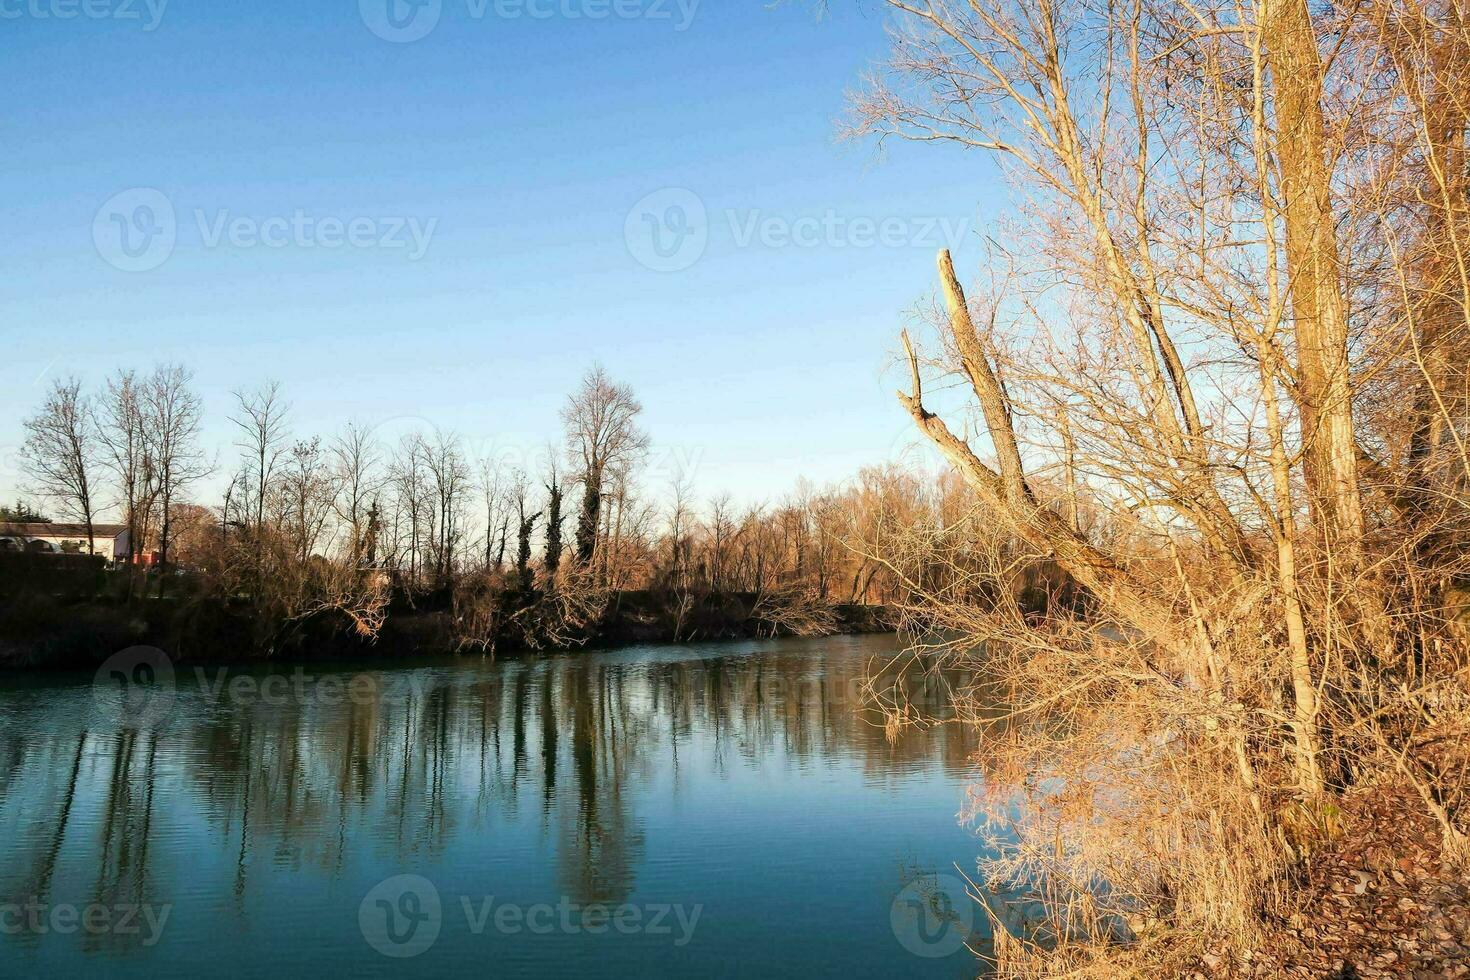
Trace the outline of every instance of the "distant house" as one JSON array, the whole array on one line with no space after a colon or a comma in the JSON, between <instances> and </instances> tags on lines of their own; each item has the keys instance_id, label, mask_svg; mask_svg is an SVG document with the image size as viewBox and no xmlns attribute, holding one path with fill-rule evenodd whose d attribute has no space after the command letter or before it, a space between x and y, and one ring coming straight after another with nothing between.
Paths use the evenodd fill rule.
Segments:
<instances>
[{"instance_id":1,"label":"distant house","mask_svg":"<svg viewBox=\"0 0 1470 980\"><path fill-rule=\"evenodd\" d=\"M88 550L86 525L73 523L0 523L0 551L25 551L43 553L75 553L86 554ZM126 525L97 523L93 525L93 544L96 554L110 560L125 560L130 552L129 534Z\"/></svg>"}]
</instances>

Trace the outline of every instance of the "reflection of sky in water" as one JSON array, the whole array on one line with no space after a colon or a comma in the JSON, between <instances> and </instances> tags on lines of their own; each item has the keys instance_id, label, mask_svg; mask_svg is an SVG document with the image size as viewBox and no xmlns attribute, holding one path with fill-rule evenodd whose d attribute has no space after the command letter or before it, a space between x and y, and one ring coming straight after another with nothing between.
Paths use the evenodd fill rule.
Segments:
<instances>
[{"instance_id":1,"label":"reflection of sky in water","mask_svg":"<svg viewBox=\"0 0 1470 980\"><path fill-rule=\"evenodd\" d=\"M879 719L855 705L865 667L894 650L889 637L637 649L501 663L467 660L397 669L333 670L336 677L373 676L377 697L327 699L311 683L265 702L212 696L215 669L180 669L174 713L162 730L127 731L99 720L86 678L12 678L0 692L0 901L172 905L160 942L145 947L141 936L0 935L0 974L151 976L242 975L475 976L970 976L976 965L965 952L935 960L915 957L895 939L889 907L916 872L973 870L978 843L958 822L975 742L967 730L951 725L887 740ZM496 905L571 902L703 905L691 941L676 948L673 936L471 932L461 898L477 908L492 895ZM425 876L443 898L443 929L430 950L411 960L387 960L366 944L358 926L359 904L378 881L404 872ZM912 666L900 672L911 698L932 712L945 709L945 680Z\"/></svg>"}]
</instances>

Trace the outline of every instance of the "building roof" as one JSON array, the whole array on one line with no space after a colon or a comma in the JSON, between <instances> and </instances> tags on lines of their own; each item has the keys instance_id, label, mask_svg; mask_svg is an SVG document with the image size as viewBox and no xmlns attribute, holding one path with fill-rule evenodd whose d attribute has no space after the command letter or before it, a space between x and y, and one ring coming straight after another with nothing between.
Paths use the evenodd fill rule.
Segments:
<instances>
[{"instance_id":1,"label":"building roof","mask_svg":"<svg viewBox=\"0 0 1470 980\"><path fill-rule=\"evenodd\" d=\"M0 537L86 539L87 535L86 525L81 523L10 523L0 522ZM122 524L93 523L93 538L114 538L127 531L127 526Z\"/></svg>"}]
</instances>

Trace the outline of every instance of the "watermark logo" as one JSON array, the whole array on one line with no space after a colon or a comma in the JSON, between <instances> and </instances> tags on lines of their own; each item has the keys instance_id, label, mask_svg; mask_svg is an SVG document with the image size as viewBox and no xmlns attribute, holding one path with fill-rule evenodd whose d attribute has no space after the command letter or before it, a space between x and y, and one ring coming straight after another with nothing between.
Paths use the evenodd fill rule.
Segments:
<instances>
[{"instance_id":1,"label":"watermark logo","mask_svg":"<svg viewBox=\"0 0 1470 980\"><path fill-rule=\"evenodd\" d=\"M685 188L665 188L647 195L635 204L625 219L625 239L630 255L643 266L657 272L677 272L690 268L703 256L709 240L709 222L704 202L697 194Z\"/></svg>"},{"instance_id":2,"label":"watermark logo","mask_svg":"<svg viewBox=\"0 0 1470 980\"><path fill-rule=\"evenodd\" d=\"M411 263L425 256L438 225L438 218L422 219L416 216L318 215L298 207L286 215L240 215L227 208L193 208L191 226L199 247L207 250L236 249L339 249L401 251ZM126 272L145 272L158 268L173 254L182 229L173 203L164 193L152 188L133 188L113 196L98 210L93 223L93 239L99 255L112 266Z\"/></svg>"},{"instance_id":3,"label":"watermark logo","mask_svg":"<svg viewBox=\"0 0 1470 980\"><path fill-rule=\"evenodd\" d=\"M95 214L92 231L93 241L99 255L111 265L124 272L143 272L158 268L171 256L176 243L177 227L174 207L167 196L154 188L133 188L121 192L108 199Z\"/></svg>"},{"instance_id":4,"label":"watermark logo","mask_svg":"<svg viewBox=\"0 0 1470 980\"><path fill-rule=\"evenodd\" d=\"M121 726L143 728L155 727L166 720L174 704L176 693L175 673L171 660L163 651L151 646L133 646L116 653L102 664L95 673L92 687L94 705L104 717Z\"/></svg>"},{"instance_id":5,"label":"watermark logo","mask_svg":"<svg viewBox=\"0 0 1470 980\"><path fill-rule=\"evenodd\" d=\"M625 241L633 259L652 271L669 272L687 270L702 258L713 236L736 249L885 249L922 248L930 250L959 248L973 226L970 218L940 215L882 215L846 214L831 208L820 213L792 215L768 212L759 208L728 208L712 215L699 195L686 188L664 188L645 196L634 205L625 219Z\"/></svg>"},{"instance_id":6,"label":"watermark logo","mask_svg":"<svg viewBox=\"0 0 1470 980\"><path fill-rule=\"evenodd\" d=\"M161 24L169 0L0 0L0 20L16 20L23 19L68 21L80 18L91 20L106 20L141 23L143 32L152 32Z\"/></svg>"},{"instance_id":7,"label":"watermark logo","mask_svg":"<svg viewBox=\"0 0 1470 980\"><path fill-rule=\"evenodd\" d=\"M411 43L425 37L438 25L442 12L442 0L359 0L359 11L363 22L372 33L383 40L395 43Z\"/></svg>"},{"instance_id":8,"label":"watermark logo","mask_svg":"<svg viewBox=\"0 0 1470 980\"><path fill-rule=\"evenodd\" d=\"M905 949L917 956L925 958L938 958L950 955L961 949L970 937L974 924L974 903L968 895L964 882L953 876L943 874L923 877L908 884L895 899L890 910L890 922L894 935Z\"/></svg>"},{"instance_id":9,"label":"watermark logo","mask_svg":"<svg viewBox=\"0 0 1470 980\"><path fill-rule=\"evenodd\" d=\"M23 472L25 459L19 446L12 445L0 446L0 478L7 477L13 477ZM33 385L39 383L45 372L43 371L42 376L37 378Z\"/></svg>"},{"instance_id":10,"label":"watermark logo","mask_svg":"<svg viewBox=\"0 0 1470 980\"><path fill-rule=\"evenodd\" d=\"M409 958L417 956L428 950L437 939L442 925L442 911L439 893L432 882L420 875L399 875L381 882L367 893L359 907L359 926L364 939L379 953L392 958Z\"/></svg>"}]
</instances>

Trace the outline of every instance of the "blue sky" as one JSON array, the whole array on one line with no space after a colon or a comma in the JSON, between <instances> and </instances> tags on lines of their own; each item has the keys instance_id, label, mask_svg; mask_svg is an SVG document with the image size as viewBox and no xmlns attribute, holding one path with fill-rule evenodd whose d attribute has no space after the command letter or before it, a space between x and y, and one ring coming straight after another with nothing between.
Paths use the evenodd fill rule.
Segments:
<instances>
[{"instance_id":1,"label":"blue sky","mask_svg":"<svg viewBox=\"0 0 1470 980\"><path fill-rule=\"evenodd\" d=\"M0 0L0 81L7 93L0 164L0 316L6 343L0 402L0 495L8 500L22 484L15 462L22 417L36 408L51 377L73 373L96 385L114 368L177 360L194 368L207 413L206 441L231 468L230 391L274 378L284 385L297 435L329 434L349 418L380 426L388 438L421 420L461 432L473 452L535 449L558 437L558 406L593 361L637 390L654 443L694 463L694 489L704 498L726 489L745 501L779 497L802 475L819 483L842 479L910 444L910 425L892 396L891 356L907 311L933 294L935 249L954 243L962 270L1006 198L988 158L939 146L837 142L846 95L886 50L884 9L874 1L836 3L819 19L812 4L677 0L421 0L386 20L384 1L148 0Z\"/></svg>"}]
</instances>

